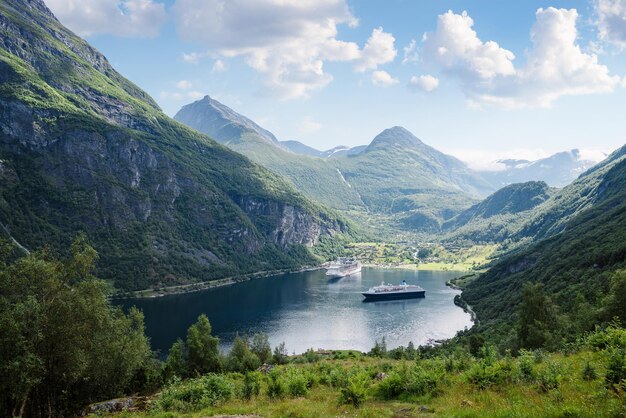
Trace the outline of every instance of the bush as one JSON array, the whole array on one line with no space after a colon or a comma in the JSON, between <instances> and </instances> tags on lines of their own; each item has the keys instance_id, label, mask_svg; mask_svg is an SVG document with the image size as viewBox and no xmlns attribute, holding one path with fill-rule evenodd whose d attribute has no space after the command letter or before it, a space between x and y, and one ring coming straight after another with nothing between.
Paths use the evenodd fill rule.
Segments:
<instances>
[{"instance_id":1,"label":"bush","mask_svg":"<svg viewBox=\"0 0 626 418\"><path fill-rule=\"evenodd\" d=\"M281 398L285 395L286 391L286 385L284 380L280 372L276 369L272 369L267 376L269 377L268 384L267 393L268 397L274 399Z\"/></svg>"},{"instance_id":2,"label":"bush","mask_svg":"<svg viewBox=\"0 0 626 418\"><path fill-rule=\"evenodd\" d=\"M536 378L536 372L534 366L535 361L532 353L527 351L522 350L521 354L518 360L519 379L522 381L531 382Z\"/></svg>"},{"instance_id":3,"label":"bush","mask_svg":"<svg viewBox=\"0 0 626 418\"><path fill-rule=\"evenodd\" d=\"M306 396L310 387L311 387L312 383L311 379L300 369L294 367L290 367L290 368L286 370L285 377L287 392L293 398Z\"/></svg>"},{"instance_id":4,"label":"bush","mask_svg":"<svg viewBox=\"0 0 626 418\"><path fill-rule=\"evenodd\" d=\"M249 400L253 397L259 395L261 386L262 376L260 372L248 372L244 375L243 384L242 396L244 400Z\"/></svg>"},{"instance_id":5,"label":"bush","mask_svg":"<svg viewBox=\"0 0 626 418\"><path fill-rule=\"evenodd\" d=\"M582 375L582 379L587 381L591 381L596 379L597 377L597 373L595 368L590 362L586 362L584 369L583 367Z\"/></svg>"},{"instance_id":6,"label":"bush","mask_svg":"<svg viewBox=\"0 0 626 418\"><path fill-rule=\"evenodd\" d=\"M486 361L482 361L474 365L469 371L467 375L468 381L479 389L484 390L493 386L510 382L512 374L512 365L509 359L503 359L490 364Z\"/></svg>"},{"instance_id":7,"label":"bush","mask_svg":"<svg viewBox=\"0 0 626 418\"><path fill-rule=\"evenodd\" d=\"M626 349L610 349L607 354L608 354L605 379L607 386L617 391L626 381Z\"/></svg>"},{"instance_id":8,"label":"bush","mask_svg":"<svg viewBox=\"0 0 626 418\"><path fill-rule=\"evenodd\" d=\"M383 399L396 399L403 396L420 396L435 393L439 383L444 376L444 373L436 368L428 370L416 365L409 367L403 366L396 370L391 372L388 377L381 381L377 388L377 396Z\"/></svg>"},{"instance_id":9,"label":"bush","mask_svg":"<svg viewBox=\"0 0 626 418\"><path fill-rule=\"evenodd\" d=\"M359 373L349 377L346 387L342 388L341 391L340 402L343 404L350 404L357 408L366 400L368 387L370 382L369 376L365 373Z\"/></svg>"},{"instance_id":10,"label":"bush","mask_svg":"<svg viewBox=\"0 0 626 418\"><path fill-rule=\"evenodd\" d=\"M234 387L233 383L226 377L222 375L212 374L208 374L199 378L181 382L179 378L175 377L169 385L165 387L158 402L161 409L168 411L189 412L220 404L227 401L232 398Z\"/></svg>"},{"instance_id":11,"label":"bush","mask_svg":"<svg viewBox=\"0 0 626 418\"><path fill-rule=\"evenodd\" d=\"M307 350L303 356L307 363L316 363L321 359L321 355L315 351L311 348L309 349L307 349Z\"/></svg>"},{"instance_id":12,"label":"bush","mask_svg":"<svg viewBox=\"0 0 626 418\"><path fill-rule=\"evenodd\" d=\"M547 366L539 375L538 379L539 391L544 393L554 389L558 389L563 378L563 373L562 368L559 363L554 362L550 362Z\"/></svg>"}]
</instances>

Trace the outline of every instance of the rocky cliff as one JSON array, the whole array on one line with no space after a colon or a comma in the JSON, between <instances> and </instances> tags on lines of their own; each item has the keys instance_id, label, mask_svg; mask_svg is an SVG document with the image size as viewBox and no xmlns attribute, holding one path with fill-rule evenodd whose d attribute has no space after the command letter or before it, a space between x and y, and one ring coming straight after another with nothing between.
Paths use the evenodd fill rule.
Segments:
<instances>
[{"instance_id":1,"label":"rocky cliff","mask_svg":"<svg viewBox=\"0 0 626 418\"><path fill-rule=\"evenodd\" d=\"M85 231L101 256L98 273L121 289L135 289L154 285L182 283L265 269L289 268L317 261L312 253L304 248L314 246L322 236L332 236L347 230L344 222L332 213L300 195L286 181L204 136L181 125L164 115L150 97L115 71L101 54L61 25L40 0L17 0L0 4L0 151L2 186L0 190L0 221L12 237L31 250L48 245L54 251L65 247L79 231Z\"/></svg>"}]
</instances>

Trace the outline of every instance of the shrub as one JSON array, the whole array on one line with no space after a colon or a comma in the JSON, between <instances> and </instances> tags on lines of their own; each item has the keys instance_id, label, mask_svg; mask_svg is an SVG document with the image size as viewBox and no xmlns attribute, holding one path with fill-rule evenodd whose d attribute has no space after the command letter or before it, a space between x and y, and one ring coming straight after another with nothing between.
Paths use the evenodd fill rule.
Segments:
<instances>
[{"instance_id":1,"label":"shrub","mask_svg":"<svg viewBox=\"0 0 626 418\"><path fill-rule=\"evenodd\" d=\"M301 369L297 369L294 367L290 367L292 368L288 369L285 376L287 392L292 397L302 397L306 395L308 391L311 386L311 380L305 375Z\"/></svg>"},{"instance_id":2,"label":"shrub","mask_svg":"<svg viewBox=\"0 0 626 418\"><path fill-rule=\"evenodd\" d=\"M286 391L286 385L284 380L280 372L276 369L272 369L268 375L269 379L268 382L267 394L269 398L281 398L285 395Z\"/></svg>"},{"instance_id":3,"label":"shrub","mask_svg":"<svg viewBox=\"0 0 626 418\"><path fill-rule=\"evenodd\" d=\"M529 382L533 381L536 377L536 372L534 366L535 361L532 353L524 350L522 350L520 354L521 354L518 360L519 379L523 381Z\"/></svg>"},{"instance_id":4,"label":"shrub","mask_svg":"<svg viewBox=\"0 0 626 418\"><path fill-rule=\"evenodd\" d=\"M343 368L339 367L335 367L330 371L329 376L329 380L332 387L339 388L346 387L348 383L348 374Z\"/></svg>"},{"instance_id":5,"label":"shrub","mask_svg":"<svg viewBox=\"0 0 626 418\"><path fill-rule=\"evenodd\" d=\"M314 363L318 362L321 358L321 355L313 350L312 348L308 349L307 350L303 356L307 363Z\"/></svg>"},{"instance_id":6,"label":"shrub","mask_svg":"<svg viewBox=\"0 0 626 418\"><path fill-rule=\"evenodd\" d=\"M249 400L253 397L259 395L262 378L262 375L258 372L247 372L244 376L243 383L243 387L242 396L245 400Z\"/></svg>"},{"instance_id":7,"label":"shrub","mask_svg":"<svg viewBox=\"0 0 626 418\"><path fill-rule=\"evenodd\" d=\"M612 349L608 351L605 380L607 385L615 390L619 390L620 386L622 386L626 380L626 349Z\"/></svg>"},{"instance_id":8,"label":"shrub","mask_svg":"<svg viewBox=\"0 0 626 418\"><path fill-rule=\"evenodd\" d=\"M595 368L590 362L586 362L584 369L583 367L582 375L582 379L587 381L591 381L596 379L597 377L597 373Z\"/></svg>"},{"instance_id":9,"label":"shrub","mask_svg":"<svg viewBox=\"0 0 626 418\"><path fill-rule=\"evenodd\" d=\"M474 365L469 371L467 375L468 381L479 389L483 390L491 387L509 382L511 380L512 372L512 365L509 359L504 359L491 364L486 361L482 361Z\"/></svg>"},{"instance_id":10,"label":"shrub","mask_svg":"<svg viewBox=\"0 0 626 418\"><path fill-rule=\"evenodd\" d=\"M403 366L396 370L391 372L388 377L383 380L378 384L377 391L377 396L384 399L395 399L404 396L420 396L434 393L444 375L444 373L435 368L428 370L414 364L412 367Z\"/></svg>"},{"instance_id":11,"label":"shrub","mask_svg":"<svg viewBox=\"0 0 626 418\"><path fill-rule=\"evenodd\" d=\"M365 373L361 372L350 377L346 386L341 391L340 402L344 404L350 404L357 408L366 400L368 387L370 382L369 376Z\"/></svg>"},{"instance_id":12,"label":"shrub","mask_svg":"<svg viewBox=\"0 0 626 418\"><path fill-rule=\"evenodd\" d=\"M558 389L563 378L563 373L562 368L559 363L554 362L550 362L547 366L539 375L538 379L539 391L543 392L547 392L554 389Z\"/></svg>"},{"instance_id":13,"label":"shrub","mask_svg":"<svg viewBox=\"0 0 626 418\"><path fill-rule=\"evenodd\" d=\"M285 364L288 362L288 354L284 341L274 348L272 359L273 362L278 365Z\"/></svg>"},{"instance_id":14,"label":"shrub","mask_svg":"<svg viewBox=\"0 0 626 418\"><path fill-rule=\"evenodd\" d=\"M234 389L233 383L226 377L222 375L212 374L208 374L202 377L182 382L176 376L169 385L164 389L158 402L159 406L166 411L190 412L219 404L228 401L232 397Z\"/></svg>"}]
</instances>

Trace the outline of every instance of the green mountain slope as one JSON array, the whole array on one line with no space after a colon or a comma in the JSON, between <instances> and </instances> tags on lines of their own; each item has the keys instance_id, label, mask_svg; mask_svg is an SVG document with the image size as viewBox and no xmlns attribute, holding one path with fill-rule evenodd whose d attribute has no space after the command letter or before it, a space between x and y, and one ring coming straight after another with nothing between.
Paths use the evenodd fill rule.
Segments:
<instances>
[{"instance_id":1,"label":"green mountain slope","mask_svg":"<svg viewBox=\"0 0 626 418\"><path fill-rule=\"evenodd\" d=\"M115 71L101 54L61 25L40 0L0 1L0 178L0 221L7 233L27 248L34 249L47 245L54 251L66 247L78 231L85 231L101 256L98 274L123 289L205 280L251 271L293 267L316 261L308 247L347 229L345 223L334 214L309 201L282 179L238 154L167 117L150 97Z\"/></svg>"},{"instance_id":2,"label":"green mountain slope","mask_svg":"<svg viewBox=\"0 0 626 418\"><path fill-rule=\"evenodd\" d=\"M181 108L174 118L188 126L212 137L236 151L241 153L267 168L285 177L300 191L310 198L337 209L348 209L363 210L364 206L358 194L342 178L339 172L324 159L292 153L286 146L275 139L274 135L265 130L249 119L210 97L206 97Z\"/></svg>"},{"instance_id":3,"label":"green mountain slope","mask_svg":"<svg viewBox=\"0 0 626 418\"><path fill-rule=\"evenodd\" d=\"M512 230L520 225L523 220L533 214L532 210L546 201L555 194L556 190L549 188L546 183L542 182L531 181L526 183L514 184L504 187L480 202L464 211L443 224L442 229L447 232L452 231L451 237L467 239L477 242L483 242L502 241L510 235Z\"/></svg>"},{"instance_id":4,"label":"green mountain slope","mask_svg":"<svg viewBox=\"0 0 626 418\"><path fill-rule=\"evenodd\" d=\"M596 203L572 216L565 215L567 219L559 223L560 232L526 247L496 263L492 268L469 285L463 293L463 298L473 307L485 327L504 331L504 327L512 325L516 318L516 309L520 300L522 287L525 282L541 283L567 319L562 322L568 325L584 323L591 327L594 323L593 308L600 306L610 287L610 278L613 272L626 266L626 160L618 157L585 175L579 182L586 178L593 180L587 190L594 192ZM589 194L582 193L578 199L578 207L584 207ZM569 205L574 203L573 193L567 195ZM576 190L583 190L580 183ZM585 306L595 307L584 310Z\"/></svg>"}]
</instances>

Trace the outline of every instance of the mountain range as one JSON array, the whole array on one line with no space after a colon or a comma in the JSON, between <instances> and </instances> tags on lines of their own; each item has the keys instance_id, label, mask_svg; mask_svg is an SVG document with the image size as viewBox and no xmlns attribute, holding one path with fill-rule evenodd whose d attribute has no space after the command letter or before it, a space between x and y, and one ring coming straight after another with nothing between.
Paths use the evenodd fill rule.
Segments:
<instances>
[{"instance_id":1,"label":"mountain range","mask_svg":"<svg viewBox=\"0 0 626 418\"><path fill-rule=\"evenodd\" d=\"M25 248L33 250L48 246L52 252L66 248L79 231L85 232L100 255L98 276L111 281L118 289L134 289L204 280L256 271L295 267L319 262L310 248L326 239L348 231L346 220L297 192L288 181L213 140L167 117L152 98L113 69L105 57L58 22L41 0L20 0L0 3L0 194L0 221L4 233ZM232 139L254 130L259 141L275 142L273 136L253 123L238 131L236 126L222 126L221 134Z\"/></svg>"}]
</instances>

